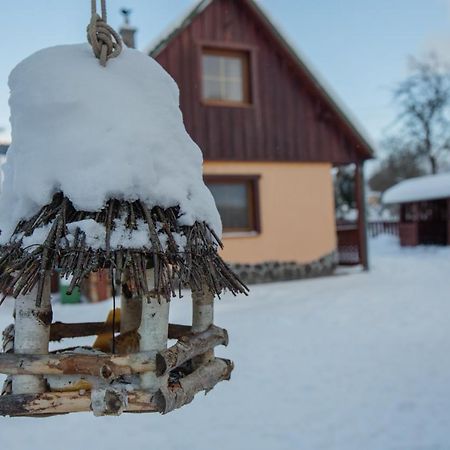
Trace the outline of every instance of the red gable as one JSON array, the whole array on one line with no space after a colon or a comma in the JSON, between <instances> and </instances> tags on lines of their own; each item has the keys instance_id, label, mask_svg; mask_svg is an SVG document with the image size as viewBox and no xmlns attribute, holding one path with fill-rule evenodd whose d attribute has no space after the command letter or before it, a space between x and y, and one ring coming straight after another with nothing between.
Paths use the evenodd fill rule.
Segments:
<instances>
[{"instance_id":1,"label":"red gable","mask_svg":"<svg viewBox=\"0 0 450 450\"><path fill-rule=\"evenodd\" d=\"M149 52L173 77L179 85L181 94L180 100L186 126L189 133L202 149L206 160L267 161L324 161L340 164L359 162L372 157L373 151L370 145L354 124L256 4L251 0L203 0L185 17L178 27L174 29ZM238 103L217 102L213 103L204 101L204 79L202 61L206 52L235 56L245 55L245 74L248 85L245 101Z\"/></svg>"}]
</instances>

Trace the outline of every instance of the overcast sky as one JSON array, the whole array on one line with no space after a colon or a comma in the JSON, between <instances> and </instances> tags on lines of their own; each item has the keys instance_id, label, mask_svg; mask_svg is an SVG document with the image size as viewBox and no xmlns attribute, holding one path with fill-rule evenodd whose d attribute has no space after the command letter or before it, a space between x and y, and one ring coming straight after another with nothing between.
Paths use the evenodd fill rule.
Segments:
<instances>
[{"instance_id":1,"label":"overcast sky","mask_svg":"<svg viewBox=\"0 0 450 450\"><path fill-rule=\"evenodd\" d=\"M419 56L433 50L445 55L450 53L450 0L259 0L260 4L287 38L300 52L367 132L374 142L378 142L393 119L395 112L390 100L392 87L406 74L408 55ZM7 80L9 72L22 58L43 47L83 41L90 12L90 0L0 0L0 129L0 140L7 140L10 136ZM123 5L132 9L131 23L138 28L137 41L139 49L143 49L193 4L192 0L108 0L109 23L117 28L122 21L119 11Z\"/></svg>"}]
</instances>

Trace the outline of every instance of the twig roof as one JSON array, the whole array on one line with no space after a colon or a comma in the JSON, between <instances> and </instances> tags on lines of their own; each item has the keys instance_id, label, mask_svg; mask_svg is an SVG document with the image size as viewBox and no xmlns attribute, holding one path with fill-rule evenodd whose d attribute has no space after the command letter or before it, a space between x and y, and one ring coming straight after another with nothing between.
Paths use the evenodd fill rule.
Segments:
<instances>
[{"instance_id":1,"label":"twig roof","mask_svg":"<svg viewBox=\"0 0 450 450\"><path fill-rule=\"evenodd\" d=\"M9 243L0 248L0 286L4 292L15 296L30 292L34 286L39 285L37 300L39 304L43 286L43 274L50 270L58 269L64 277L72 277L69 292L90 273L102 268L108 268L115 283L120 286L122 273L126 270L136 295L149 297L151 289L159 296L169 299L185 285L194 290L200 290L206 287L218 295L226 288L234 294L247 292L247 288L230 269L218 254L218 248L221 244L220 239L206 223L195 222L193 226L179 225L180 211L178 207L164 209L157 206L149 210L145 204L138 200L134 202L109 200L103 209L97 212L78 211L61 192L54 196L52 201L31 218L19 223ZM137 248L116 246L111 240L116 231L130 235L138 229L140 223L145 223L148 244ZM92 221L105 230L95 246L91 244L83 225L87 221ZM146 274L147 268L154 268L154 286L149 286ZM40 235L44 243L25 246L35 235Z\"/></svg>"}]
</instances>

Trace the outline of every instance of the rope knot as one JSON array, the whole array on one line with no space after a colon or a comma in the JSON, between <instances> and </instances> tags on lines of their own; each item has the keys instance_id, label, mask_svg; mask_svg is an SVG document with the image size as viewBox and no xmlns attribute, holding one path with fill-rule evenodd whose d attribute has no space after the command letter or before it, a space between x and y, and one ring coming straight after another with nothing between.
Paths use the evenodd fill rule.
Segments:
<instances>
[{"instance_id":1,"label":"rope knot","mask_svg":"<svg viewBox=\"0 0 450 450\"><path fill-rule=\"evenodd\" d=\"M122 44L121 39L117 32L113 28L108 25L104 19L95 13L96 14L92 14L91 20L87 28L87 37L88 41L92 47L95 56L99 59L102 66L106 66L107 60L118 56L122 49Z\"/></svg>"}]
</instances>

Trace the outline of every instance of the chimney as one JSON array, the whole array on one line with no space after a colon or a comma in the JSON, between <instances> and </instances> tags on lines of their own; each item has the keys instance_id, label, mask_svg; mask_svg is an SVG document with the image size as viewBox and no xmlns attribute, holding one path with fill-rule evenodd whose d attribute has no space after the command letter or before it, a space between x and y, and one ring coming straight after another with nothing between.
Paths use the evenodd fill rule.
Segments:
<instances>
[{"instance_id":1,"label":"chimney","mask_svg":"<svg viewBox=\"0 0 450 450\"><path fill-rule=\"evenodd\" d=\"M125 45L131 48L135 48L135 34L137 29L131 26L129 22L129 17L131 13L131 9L121 8L121 12L124 18L124 24L120 27L119 32Z\"/></svg>"}]
</instances>

